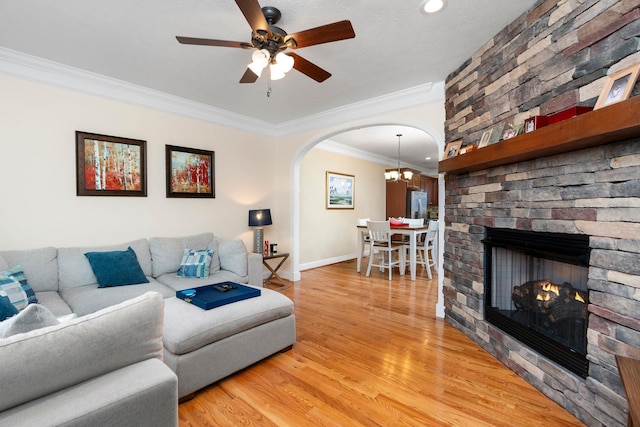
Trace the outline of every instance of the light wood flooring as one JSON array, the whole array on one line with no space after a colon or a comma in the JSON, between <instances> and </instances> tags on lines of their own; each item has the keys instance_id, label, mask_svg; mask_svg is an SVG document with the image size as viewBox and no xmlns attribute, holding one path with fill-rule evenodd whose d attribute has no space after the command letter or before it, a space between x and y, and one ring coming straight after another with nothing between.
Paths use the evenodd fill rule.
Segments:
<instances>
[{"instance_id":1,"label":"light wood flooring","mask_svg":"<svg viewBox=\"0 0 640 427\"><path fill-rule=\"evenodd\" d=\"M428 280L424 269L419 267L418 278L414 283L394 272L392 281L375 269L369 278L355 271L355 260L302 272L302 281L288 284L281 292L294 300L297 325L297 340L292 350L275 355L198 392L195 398L179 405L179 426L516 426L583 426L577 419L515 374L457 330L435 315L435 303L437 299L437 279Z\"/></svg>"}]
</instances>

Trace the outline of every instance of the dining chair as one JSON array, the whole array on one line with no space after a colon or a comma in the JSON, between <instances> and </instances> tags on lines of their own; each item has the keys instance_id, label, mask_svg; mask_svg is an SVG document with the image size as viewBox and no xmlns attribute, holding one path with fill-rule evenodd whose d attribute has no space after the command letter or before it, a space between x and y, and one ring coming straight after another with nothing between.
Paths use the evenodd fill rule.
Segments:
<instances>
[{"instance_id":1,"label":"dining chair","mask_svg":"<svg viewBox=\"0 0 640 427\"><path fill-rule=\"evenodd\" d=\"M359 237L362 241L362 251L360 254L360 260L364 258L364 254L366 249L366 247L369 242L369 236L368 229L360 229ZM371 219L369 218L358 218L357 221L357 226L367 226L367 222ZM358 265L357 271L360 272L360 266Z\"/></svg>"},{"instance_id":2,"label":"dining chair","mask_svg":"<svg viewBox=\"0 0 640 427\"><path fill-rule=\"evenodd\" d=\"M367 225L369 233L370 253L366 275L368 277L370 274L372 266L377 266L383 271L387 268L389 271L388 276L390 281L392 278L392 268L397 265L399 269L404 269L405 260L404 253L404 244L392 241L392 237L390 225L390 221L368 221ZM375 254L377 251L380 256L377 264ZM394 261L394 253L397 253L397 257Z\"/></svg>"},{"instance_id":3,"label":"dining chair","mask_svg":"<svg viewBox=\"0 0 640 427\"><path fill-rule=\"evenodd\" d=\"M435 254L437 250L438 221L431 220L429 222L427 231L425 235L424 241L417 246L417 263L427 269L427 274L429 279L432 279L431 267L436 266ZM405 251L411 250L409 244L405 243ZM404 258L408 260L406 253ZM429 253L431 253L431 257L429 259Z\"/></svg>"}]
</instances>

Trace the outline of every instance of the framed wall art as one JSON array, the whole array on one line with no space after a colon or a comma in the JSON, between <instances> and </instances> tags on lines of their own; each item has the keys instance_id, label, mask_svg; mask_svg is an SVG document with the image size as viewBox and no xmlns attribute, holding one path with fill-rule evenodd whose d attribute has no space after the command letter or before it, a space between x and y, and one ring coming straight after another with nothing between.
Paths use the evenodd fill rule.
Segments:
<instances>
[{"instance_id":1,"label":"framed wall art","mask_svg":"<svg viewBox=\"0 0 640 427\"><path fill-rule=\"evenodd\" d=\"M147 196L146 175L146 141L76 131L76 195L81 196L139 196L143 197Z\"/></svg>"},{"instance_id":2,"label":"framed wall art","mask_svg":"<svg viewBox=\"0 0 640 427\"><path fill-rule=\"evenodd\" d=\"M617 72L609 76L601 93L595 105L594 109L598 109L608 105L628 99L633 90L640 71L640 63L636 63Z\"/></svg>"},{"instance_id":3,"label":"framed wall art","mask_svg":"<svg viewBox=\"0 0 640 427\"><path fill-rule=\"evenodd\" d=\"M213 151L166 145L165 155L166 159L166 197L171 198L215 198L215 171L214 167L215 159Z\"/></svg>"},{"instance_id":4,"label":"framed wall art","mask_svg":"<svg viewBox=\"0 0 640 427\"><path fill-rule=\"evenodd\" d=\"M354 200L355 178L356 176L326 171L326 209L354 209Z\"/></svg>"}]
</instances>

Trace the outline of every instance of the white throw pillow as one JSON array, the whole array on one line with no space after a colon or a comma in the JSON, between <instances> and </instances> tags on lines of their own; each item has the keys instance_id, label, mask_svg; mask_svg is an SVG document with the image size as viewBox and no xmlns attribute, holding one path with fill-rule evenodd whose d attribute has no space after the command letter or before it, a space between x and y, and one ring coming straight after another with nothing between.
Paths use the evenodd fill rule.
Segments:
<instances>
[{"instance_id":1,"label":"white throw pillow","mask_svg":"<svg viewBox=\"0 0 640 427\"><path fill-rule=\"evenodd\" d=\"M16 334L23 333L49 326L56 325L60 323L52 313L44 306L37 304L30 304L17 314L1 322L0 323L0 337L5 338Z\"/></svg>"}]
</instances>

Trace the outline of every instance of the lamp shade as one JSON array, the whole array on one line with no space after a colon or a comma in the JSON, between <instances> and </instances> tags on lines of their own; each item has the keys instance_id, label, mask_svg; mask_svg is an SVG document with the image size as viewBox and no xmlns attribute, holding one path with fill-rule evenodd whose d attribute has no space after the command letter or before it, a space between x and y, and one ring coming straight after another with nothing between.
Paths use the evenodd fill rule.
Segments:
<instances>
[{"instance_id":1,"label":"lamp shade","mask_svg":"<svg viewBox=\"0 0 640 427\"><path fill-rule=\"evenodd\" d=\"M249 210L249 214L248 225L251 226L261 226L272 225L272 221L271 216L270 209L260 209L256 210Z\"/></svg>"}]
</instances>

